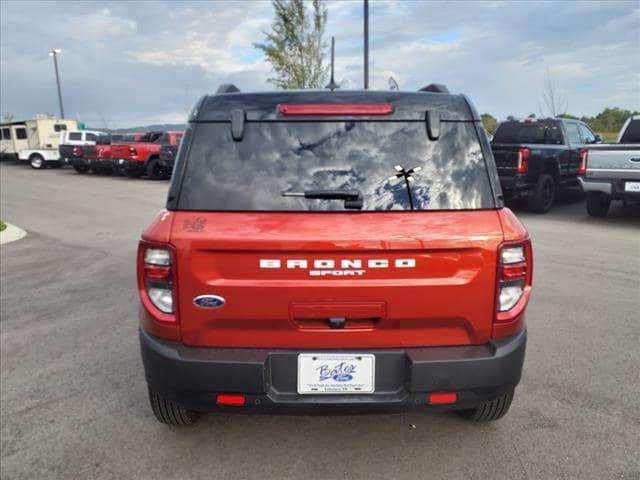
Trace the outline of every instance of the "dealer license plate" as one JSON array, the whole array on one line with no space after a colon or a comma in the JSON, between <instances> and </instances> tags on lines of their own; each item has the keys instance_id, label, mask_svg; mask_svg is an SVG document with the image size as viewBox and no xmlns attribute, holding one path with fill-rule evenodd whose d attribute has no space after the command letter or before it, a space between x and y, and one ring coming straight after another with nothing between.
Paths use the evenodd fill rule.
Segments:
<instances>
[{"instance_id":1,"label":"dealer license plate","mask_svg":"<svg viewBox=\"0 0 640 480\"><path fill-rule=\"evenodd\" d=\"M640 182L625 182L625 191L628 192L640 192Z\"/></svg>"},{"instance_id":2,"label":"dealer license plate","mask_svg":"<svg viewBox=\"0 0 640 480\"><path fill-rule=\"evenodd\" d=\"M297 389L299 394L356 394L373 393L375 388L375 356L371 354L308 354L298 354L298 376Z\"/></svg>"}]
</instances>

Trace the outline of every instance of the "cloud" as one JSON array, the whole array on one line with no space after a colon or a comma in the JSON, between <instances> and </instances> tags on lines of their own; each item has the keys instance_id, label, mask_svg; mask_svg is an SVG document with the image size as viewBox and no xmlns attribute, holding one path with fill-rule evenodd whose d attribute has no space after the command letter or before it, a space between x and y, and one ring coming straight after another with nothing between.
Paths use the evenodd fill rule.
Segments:
<instances>
[{"instance_id":1,"label":"cloud","mask_svg":"<svg viewBox=\"0 0 640 480\"><path fill-rule=\"evenodd\" d=\"M92 125L116 127L184 118L198 97L214 91L220 83L234 82L243 90L269 90L270 66L252 44L263 40L263 31L269 30L273 14L270 2L98 2L68 3L4 1L0 3L0 113L12 112L16 118L27 118L38 112L57 112L57 99L52 65L47 53L51 48L61 48L60 65L65 110ZM640 110L640 7L634 2L458 2L378 1L370 3L371 87L386 89L391 75L404 90L415 90L431 82L445 83L454 92L464 92L470 96L480 110L502 117L536 112L548 69L559 89L569 98L569 111L579 115L596 113L608 105ZM362 88L363 78L362 2L326 2L330 13L325 37L336 36L336 77L344 88Z\"/></svg>"}]
</instances>

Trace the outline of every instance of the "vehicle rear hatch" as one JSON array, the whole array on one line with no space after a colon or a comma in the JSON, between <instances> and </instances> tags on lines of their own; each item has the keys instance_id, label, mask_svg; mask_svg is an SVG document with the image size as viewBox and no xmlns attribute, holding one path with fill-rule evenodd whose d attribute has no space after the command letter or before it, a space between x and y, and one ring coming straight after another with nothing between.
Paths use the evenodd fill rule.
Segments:
<instances>
[{"instance_id":1,"label":"vehicle rear hatch","mask_svg":"<svg viewBox=\"0 0 640 480\"><path fill-rule=\"evenodd\" d=\"M439 139L428 138L424 112L411 116L397 107L383 122L376 118L283 118L282 108L272 121L247 121L234 141L230 123L192 123L187 132L190 152L183 169L174 176L168 207L174 210L171 243L176 247L178 313L183 343L194 346L289 348L364 348L484 344L490 339L495 306L496 254L503 235L475 125L471 119L442 111ZM355 208L343 199L323 199L288 196L316 190L358 191L363 208ZM213 305L199 300L202 295L217 297Z\"/></svg>"},{"instance_id":2,"label":"vehicle rear hatch","mask_svg":"<svg viewBox=\"0 0 640 480\"><path fill-rule=\"evenodd\" d=\"M75 158L82 157L84 152L83 151L84 146L74 145L63 144L58 146L59 153L61 158Z\"/></svg>"},{"instance_id":3,"label":"vehicle rear hatch","mask_svg":"<svg viewBox=\"0 0 640 480\"><path fill-rule=\"evenodd\" d=\"M562 131L559 121L526 121L522 122L514 121L505 122L500 125L492 141L491 146L496 165L500 178L514 177L517 173L526 173L526 166L523 166L532 150L562 144ZM521 171L517 171L520 165Z\"/></svg>"},{"instance_id":4,"label":"vehicle rear hatch","mask_svg":"<svg viewBox=\"0 0 640 480\"><path fill-rule=\"evenodd\" d=\"M130 157L131 147L135 145L123 144L111 144L111 157L115 159L127 159Z\"/></svg>"},{"instance_id":5,"label":"vehicle rear hatch","mask_svg":"<svg viewBox=\"0 0 640 480\"><path fill-rule=\"evenodd\" d=\"M625 145L609 144L603 144L601 145L594 145L589 147L586 178L589 179L611 179L611 178L635 181L640 181L640 144L629 144Z\"/></svg>"}]
</instances>

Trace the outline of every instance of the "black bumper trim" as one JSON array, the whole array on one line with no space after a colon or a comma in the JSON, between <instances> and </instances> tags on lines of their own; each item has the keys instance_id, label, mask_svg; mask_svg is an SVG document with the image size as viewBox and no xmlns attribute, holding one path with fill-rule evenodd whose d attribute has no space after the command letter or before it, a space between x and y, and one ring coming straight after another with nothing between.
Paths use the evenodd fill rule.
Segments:
<instances>
[{"instance_id":1,"label":"black bumper trim","mask_svg":"<svg viewBox=\"0 0 640 480\"><path fill-rule=\"evenodd\" d=\"M215 404L215 394L220 393L242 393L247 395L247 404L257 410L282 409L289 411L304 411L335 407L367 411L380 406L387 410L405 410L409 408L426 406L426 393L438 391L455 391L459 394L455 408L471 407L483 400L496 398L517 385L520 380L526 345L526 330L511 337L477 346L411 348L403 349L370 349L365 352L376 354L376 393L367 395L299 395L296 391L298 350L187 347L179 343L156 338L141 330L140 339L144 369L149 386L164 396L198 410L221 410ZM345 352L363 351L345 348Z\"/></svg>"}]
</instances>

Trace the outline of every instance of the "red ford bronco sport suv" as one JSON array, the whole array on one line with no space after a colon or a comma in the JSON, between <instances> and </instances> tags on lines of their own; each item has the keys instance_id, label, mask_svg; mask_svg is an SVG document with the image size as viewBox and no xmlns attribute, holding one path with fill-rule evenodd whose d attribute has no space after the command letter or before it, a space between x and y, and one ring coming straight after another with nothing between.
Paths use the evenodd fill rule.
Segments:
<instances>
[{"instance_id":1,"label":"red ford bronco sport suv","mask_svg":"<svg viewBox=\"0 0 640 480\"><path fill-rule=\"evenodd\" d=\"M526 336L524 317L532 286L532 251L528 233L511 211L504 208L496 166L476 110L464 95L453 95L437 84L415 92L331 91L292 91L244 94L229 86L201 99L192 114L177 156L166 207L143 233L138 256L142 356L153 412L162 423L189 424L205 411L361 412L375 410L450 409L476 421L497 420L508 411L524 364Z\"/></svg>"}]
</instances>

